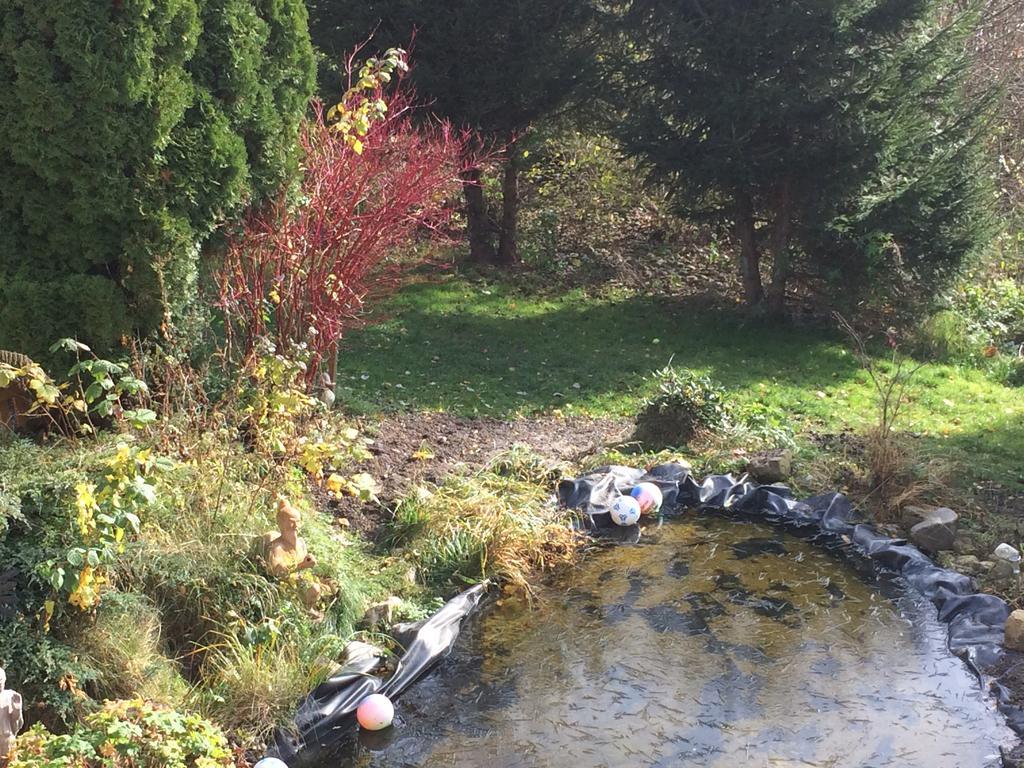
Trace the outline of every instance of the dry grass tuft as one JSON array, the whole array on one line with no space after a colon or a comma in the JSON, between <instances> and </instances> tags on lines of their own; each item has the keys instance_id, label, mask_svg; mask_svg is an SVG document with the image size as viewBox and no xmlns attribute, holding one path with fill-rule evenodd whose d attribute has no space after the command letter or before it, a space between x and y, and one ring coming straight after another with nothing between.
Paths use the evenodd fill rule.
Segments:
<instances>
[{"instance_id":1,"label":"dry grass tuft","mask_svg":"<svg viewBox=\"0 0 1024 768\"><path fill-rule=\"evenodd\" d=\"M571 527L569 517L557 507L551 494L552 482L537 483L539 464L525 460L521 450L514 459L499 457L491 467L477 473L453 476L434 489L422 489L399 506L389 532L392 545L404 546L412 552L422 581L435 586L475 582L492 577L530 592L531 576L539 571L549 570L576 561L582 536Z\"/></svg>"}]
</instances>

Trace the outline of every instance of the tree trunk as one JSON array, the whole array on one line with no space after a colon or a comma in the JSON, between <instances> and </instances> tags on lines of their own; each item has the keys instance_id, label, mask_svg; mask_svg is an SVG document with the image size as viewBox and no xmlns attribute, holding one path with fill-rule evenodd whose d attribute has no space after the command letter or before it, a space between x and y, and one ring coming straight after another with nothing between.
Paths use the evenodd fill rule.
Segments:
<instances>
[{"instance_id":1,"label":"tree trunk","mask_svg":"<svg viewBox=\"0 0 1024 768\"><path fill-rule=\"evenodd\" d=\"M463 191L466 207L467 231L470 248L470 259L478 264L493 263L496 257L491 236L491 229L487 214L486 205L481 180L481 168L470 168L462 173Z\"/></svg>"},{"instance_id":2,"label":"tree trunk","mask_svg":"<svg viewBox=\"0 0 1024 768\"><path fill-rule=\"evenodd\" d=\"M760 271L760 255L754 223L753 210L749 194L745 191L739 191L736 195L735 233L740 244L740 268L745 302L750 308L760 304L764 296Z\"/></svg>"},{"instance_id":3,"label":"tree trunk","mask_svg":"<svg viewBox=\"0 0 1024 768\"><path fill-rule=\"evenodd\" d=\"M510 266L515 264L519 261L517 235L518 213L519 204L518 171L517 153L514 144L510 144L507 151L507 158L503 178L503 201L501 227L497 259L498 263L504 266Z\"/></svg>"},{"instance_id":4,"label":"tree trunk","mask_svg":"<svg viewBox=\"0 0 1024 768\"><path fill-rule=\"evenodd\" d=\"M767 309L770 315L781 317L785 312L785 301L786 287L791 269L789 250L789 238L791 226L791 213L789 183L784 180L778 192L769 243L769 247L772 257L772 271L771 280L767 293Z\"/></svg>"}]
</instances>

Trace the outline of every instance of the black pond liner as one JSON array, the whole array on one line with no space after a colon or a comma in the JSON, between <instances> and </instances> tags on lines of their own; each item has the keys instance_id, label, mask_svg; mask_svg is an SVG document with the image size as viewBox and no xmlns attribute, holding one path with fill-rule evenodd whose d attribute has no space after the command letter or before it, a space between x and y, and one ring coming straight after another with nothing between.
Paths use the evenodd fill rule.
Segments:
<instances>
[{"instance_id":1,"label":"black pond liner","mask_svg":"<svg viewBox=\"0 0 1024 768\"><path fill-rule=\"evenodd\" d=\"M558 499L563 506L584 511L584 526L598 535L612 534L624 541L637 541L640 526L620 527L613 524L608 510L616 497L628 493L640 482L655 483L663 493L662 515L671 516L688 509L714 510L793 527L831 548L855 552L883 570L898 575L937 607L939 620L948 626L947 644L951 652L964 660L983 684L986 680L1007 723L1019 735L1024 736L1024 708L1011 704L1008 690L988 674L1009 652L1002 647L1005 623L1011 608L999 597L977 592L971 577L943 568L905 540L883 536L864 522L845 495L833 492L797 501L785 485L761 485L728 475L710 475L699 483L682 464L670 463L656 466L647 471L618 466L601 467L576 479L564 480L558 486ZM463 619L475 610L486 588L481 584L462 592L408 634L405 652L387 679L372 674L379 665L377 657L367 657L344 667L310 693L300 706L292 727L278 731L267 755L281 759L292 768L314 764L355 733L355 710L368 694L381 693L395 699L450 651L457 640Z\"/></svg>"}]
</instances>

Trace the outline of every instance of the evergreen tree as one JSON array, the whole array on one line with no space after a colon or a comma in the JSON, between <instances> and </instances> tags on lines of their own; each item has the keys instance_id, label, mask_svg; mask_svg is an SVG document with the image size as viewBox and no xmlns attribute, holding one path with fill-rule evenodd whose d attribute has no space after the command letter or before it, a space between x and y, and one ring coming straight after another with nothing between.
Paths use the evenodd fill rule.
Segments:
<instances>
[{"instance_id":1,"label":"evergreen tree","mask_svg":"<svg viewBox=\"0 0 1024 768\"><path fill-rule=\"evenodd\" d=\"M294 164L295 134L315 84L315 67L303 0L7 0L0 10L0 175L5 180L0 195L0 345L39 355L56 337L76 336L101 351L110 351L131 333L151 334L183 319L195 297L200 246L216 225L249 196L259 197L275 190Z\"/></svg>"},{"instance_id":2,"label":"evergreen tree","mask_svg":"<svg viewBox=\"0 0 1024 768\"><path fill-rule=\"evenodd\" d=\"M765 302L770 312L782 312L787 283L798 268L833 280L852 293L894 259L925 286L938 286L987 235L982 147L988 102L968 99L963 88L968 66L965 43L973 28L974 14L961 14L940 24L940 0L817 0L801 3L778 0L634 0L620 7L617 20L627 42L615 83L621 114L616 131L626 146L646 163L654 176L669 183L680 211L728 225L738 245L745 300L753 306ZM770 283L763 288L762 269L770 258Z\"/></svg>"},{"instance_id":3,"label":"evergreen tree","mask_svg":"<svg viewBox=\"0 0 1024 768\"><path fill-rule=\"evenodd\" d=\"M534 122L565 105L580 84L592 73L594 13L590 3L571 0L451 0L443 3L420 0L309 0L313 40L334 62L373 33L372 46L381 48L407 44L414 36L411 77L418 93L433 112L458 126L473 129L490 145L506 147L502 181L502 208L498 247L495 251L480 168L466 171L464 189L471 257L477 261L511 264L517 260L518 177L520 152L514 147Z\"/></svg>"}]
</instances>

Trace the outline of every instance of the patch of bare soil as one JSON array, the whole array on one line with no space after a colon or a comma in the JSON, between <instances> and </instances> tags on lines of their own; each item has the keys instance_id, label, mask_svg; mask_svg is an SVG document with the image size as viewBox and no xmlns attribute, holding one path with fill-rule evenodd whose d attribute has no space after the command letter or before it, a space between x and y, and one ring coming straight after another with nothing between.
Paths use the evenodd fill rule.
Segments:
<instances>
[{"instance_id":1,"label":"patch of bare soil","mask_svg":"<svg viewBox=\"0 0 1024 768\"><path fill-rule=\"evenodd\" d=\"M317 502L337 516L348 520L350 528L372 541L389 518L396 503L420 483L438 484L454 470L482 468L500 454L516 445L524 446L551 462L572 462L595 452L603 446L625 440L632 430L632 422L624 419L533 417L510 421L486 418L469 418L434 412L399 413L361 424L361 430L375 441L370 447L372 458L348 469L351 473L368 472L379 484L379 504L366 503L354 498L330 501L324 493Z\"/></svg>"}]
</instances>

